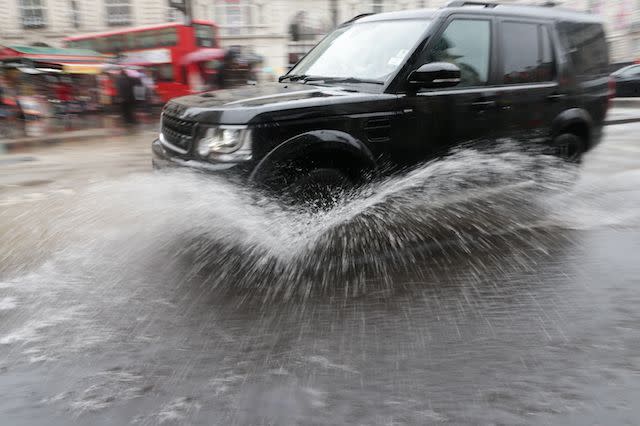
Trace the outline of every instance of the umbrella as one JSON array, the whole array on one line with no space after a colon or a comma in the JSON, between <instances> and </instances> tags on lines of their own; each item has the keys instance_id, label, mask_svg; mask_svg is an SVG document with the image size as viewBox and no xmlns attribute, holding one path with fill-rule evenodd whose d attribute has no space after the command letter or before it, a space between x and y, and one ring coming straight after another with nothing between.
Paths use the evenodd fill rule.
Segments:
<instances>
[{"instance_id":1,"label":"umbrella","mask_svg":"<svg viewBox=\"0 0 640 426\"><path fill-rule=\"evenodd\" d=\"M185 65L198 62L203 62L213 60L221 60L225 57L225 52L223 49L213 48L203 48L190 53L184 56L181 61L181 65Z\"/></svg>"},{"instance_id":2,"label":"umbrella","mask_svg":"<svg viewBox=\"0 0 640 426\"><path fill-rule=\"evenodd\" d=\"M140 78L142 77L142 73L140 71L132 69L126 69L125 71L128 76L132 78Z\"/></svg>"}]
</instances>

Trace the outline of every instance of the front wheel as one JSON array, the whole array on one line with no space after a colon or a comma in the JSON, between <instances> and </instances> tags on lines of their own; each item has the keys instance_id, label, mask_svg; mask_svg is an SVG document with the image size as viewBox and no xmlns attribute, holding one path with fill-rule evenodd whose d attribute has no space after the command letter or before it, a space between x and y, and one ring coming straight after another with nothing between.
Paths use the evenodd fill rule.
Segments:
<instances>
[{"instance_id":1,"label":"front wheel","mask_svg":"<svg viewBox=\"0 0 640 426\"><path fill-rule=\"evenodd\" d=\"M284 192L285 198L290 202L311 207L314 209L328 209L336 205L339 200L354 184L347 174L338 169L332 168L317 168L302 173L287 186Z\"/></svg>"}]
</instances>

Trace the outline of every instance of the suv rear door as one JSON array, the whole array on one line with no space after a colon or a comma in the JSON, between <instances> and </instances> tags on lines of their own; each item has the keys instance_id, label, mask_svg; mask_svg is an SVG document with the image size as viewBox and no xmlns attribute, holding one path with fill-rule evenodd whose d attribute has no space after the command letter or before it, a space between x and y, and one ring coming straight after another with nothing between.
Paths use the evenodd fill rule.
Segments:
<instances>
[{"instance_id":1,"label":"suv rear door","mask_svg":"<svg viewBox=\"0 0 640 426\"><path fill-rule=\"evenodd\" d=\"M461 81L457 86L437 89L428 88L412 91L407 87L405 96L401 96L400 105L405 122L402 149L395 152L398 162L417 162L446 151L453 145L461 142L492 137L496 122L496 111L495 92L491 86L496 62L493 48L494 32L494 21L492 17L469 14L453 14L446 19L417 56L414 62L408 65L407 74L424 64L434 62L451 62L461 69Z\"/></svg>"},{"instance_id":2,"label":"suv rear door","mask_svg":"<svg viewBox=\"0 0 640 426\"><path fill-rule=\"evenodd\" d=\"M498 119L500 123L499 136L525 140L544 141L551 137L551 125L554 118L565 108L566 94L557 82L557 70L552 33L548 23L517 18L500 18L498 25L498 54L499 58L497 91Z\"/></svg>"}]
</instances>

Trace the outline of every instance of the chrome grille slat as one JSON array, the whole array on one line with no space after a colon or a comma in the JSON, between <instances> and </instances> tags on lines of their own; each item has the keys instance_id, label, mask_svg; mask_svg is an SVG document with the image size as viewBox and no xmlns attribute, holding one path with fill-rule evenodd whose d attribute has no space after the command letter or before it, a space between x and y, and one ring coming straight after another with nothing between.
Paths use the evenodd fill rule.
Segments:
<instances>
[{"instance_id":1,"label":"chrome grille slat","mask_svg":"<svg viewBox=\"0 0 640 426\"><path fill-rule=\"evenodd\" d=\"M194 129L196 125L195 121L184 120L170 115L164 112L162 119L161 131L163 136L167 143L187 152L190 150L192 142Z\"/></svg>"}]
</instances>

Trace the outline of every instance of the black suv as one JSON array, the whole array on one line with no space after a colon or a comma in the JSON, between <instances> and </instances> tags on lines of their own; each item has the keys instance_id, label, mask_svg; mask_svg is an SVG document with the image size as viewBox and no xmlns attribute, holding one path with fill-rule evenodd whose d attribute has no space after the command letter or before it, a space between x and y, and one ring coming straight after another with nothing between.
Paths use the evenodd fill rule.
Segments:
<instances>
[{"instance_id":1,"label":"black suv","mask_svg":"<svg viewBox=\"0 0 640 426\"><path fill-rule=\"evenodd\" d=\"M566 158L575 160L599 142L612 88L608 73L608 52L602 23L594 16L555 8L454 1L444 8L365 15L352 19L328 35L278 82L183 97L170 101L163 110L160 137L153 143L154 167L181 166L238 177L268 187L280 193L354 183L364 178L405 169L443 153L455 145L467 141L512 138L527 144L544 143Z\"/></svg>"}]
</instances>

